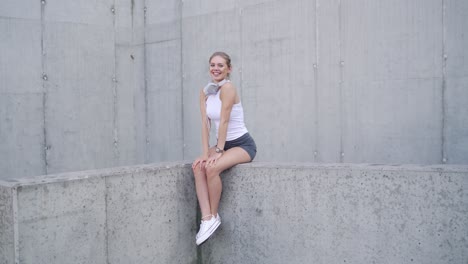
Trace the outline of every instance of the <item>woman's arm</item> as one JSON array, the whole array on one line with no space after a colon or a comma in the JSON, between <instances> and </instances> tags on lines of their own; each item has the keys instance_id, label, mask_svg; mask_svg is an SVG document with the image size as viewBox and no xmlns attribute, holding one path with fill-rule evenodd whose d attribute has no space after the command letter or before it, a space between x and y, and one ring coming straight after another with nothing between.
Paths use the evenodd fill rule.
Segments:
<instances>
[{"instance_id":1,"label":"woman's arm","mask_svg":"<svg viewBox=\"0 0 468 264\"><path fill-rule=\"evenodd\" d=\"M206 113L206 96L203 91L203 88L200 92L200 107L202 126L202 155L207 158L208 157L209 145L209 139L210 121L207 116Z\"/></svg>"},{"instance_id":2,"label":"woman's arm","mask_svg":"<svg viewBox=\"0 0 468 264\"><path fill-rule=\"evenodd\" d=\"M220 121L218 132L218 136L217 147L220 149L224 149L225 144L227 135L227 130L231 112L236 100L237 94L235 87L231 83L227 83L221 88L221 92L220 97L222 104L221 110Z\"/></svg>"}]
</instances>

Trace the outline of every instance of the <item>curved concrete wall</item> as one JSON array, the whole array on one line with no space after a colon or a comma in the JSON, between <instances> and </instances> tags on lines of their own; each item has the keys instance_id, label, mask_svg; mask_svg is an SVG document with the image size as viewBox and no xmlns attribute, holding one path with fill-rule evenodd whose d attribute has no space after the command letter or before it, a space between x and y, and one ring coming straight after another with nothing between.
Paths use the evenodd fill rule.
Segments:
<instances>
[{"instance_id":1,"label":"curved concrete wall","mask_svg":"<svg viewBox=\"0 0 468 264\"><path fill-rule=\"evenodd\" d=\"M142 263L373 263L450 263L465 264L468 260L468 166L401 166L330 164L278 164L257 162L250 164L237 166L222 174L224 186L220 210L222 225L212 238L197 249L194 240L198 227L196 198L190 165L181 163L160 164L36 177L28 179L2 181L0 187L0 263L15 263Z\"/></svg>"},{"instance_id":2,"label":"curved concrete wall","mask_svg":"<svg viewBox=\"0 0 468 264\"><path fill-rule=\"evenodd\" d=\"M79 170L195 158L200 152L200 120L198 108L198 91L207 81L207 59L214 50L224 50L232 55L234 68L232 78L241 93L248 127L259 147L257 161L278 161L370 163L468 164L468 49L468 38L465 32L468 27L468 2L463 0L375 1L310 0L162 1L129 0L75 1L2 0L0 4L0 124L0 178L31 176Z\"/></svg>"}]
</instances>

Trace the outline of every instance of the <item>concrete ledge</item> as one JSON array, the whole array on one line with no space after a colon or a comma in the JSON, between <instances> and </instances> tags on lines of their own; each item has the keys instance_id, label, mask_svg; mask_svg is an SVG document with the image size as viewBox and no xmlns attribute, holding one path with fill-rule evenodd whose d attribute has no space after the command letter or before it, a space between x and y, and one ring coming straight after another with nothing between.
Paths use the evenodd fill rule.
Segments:
<instances>
[{"instance_id":1,"label":"concrete ledge","mask_svg":"<svg viewBox=\"0 0 468 264\"><path fill-rule=\"evenodd\" d=\"M197 252L192 239L196 232L196 215L197 203L189 167L181 163L166 163L141 166L51 175L25 179L17 179L1 182L1 197L8 197L0 202L0 218L2 222L0 229L1 254L0 263L121 263L196 263ZM16 205L11 201L17 199ZM14 235L13 229L18 229Z\"/></svg>"},{"instance_id":2,"label":"concrete ledge","mask_svg":"<svg viewBox=\"0 0 468 264\"><path fill-rule=\"evenodd\" d=\"M199 248L195 246L194 239L198 226L196 218L197 206L192 173L188 162L176 162L52 175L6 181L0 181L0 263L254 263L455 263L466 264L468 260L468 166L441 166L346 164L291 164L255 163L240 165L223 173L223 194L220 211L224 222L214 236Z\"/></svg>"},{"instance_id":3,"label":"concrete ledge","mask_svg":"<svg viewBox=\"0 0 468 264\"><path fill-rule=\"evenodd\" d=\"M224 190L221 210L223 221L222 227L202 248L203 263L425 263L468 263L468 166L440 166L348 164L330 164L326 165L308 164L268 164L254 163L250 165L236 167L223 176Z\"/></svg>"}]
</instances>

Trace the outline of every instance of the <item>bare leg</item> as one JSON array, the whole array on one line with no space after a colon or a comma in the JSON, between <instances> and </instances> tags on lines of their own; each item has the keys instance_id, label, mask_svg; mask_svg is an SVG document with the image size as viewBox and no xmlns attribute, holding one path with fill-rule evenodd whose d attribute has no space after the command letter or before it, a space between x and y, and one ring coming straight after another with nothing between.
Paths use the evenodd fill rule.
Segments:
<instances>
[{"instance_id":1,"label":"bare leg","mask_svg":"<svg viewBox=\"0 0 468 264\"><path fill-rule=\"evenodd\" d=\"M207 183L207 179L205 167L205 163L204 163L197 165L193 170L195 180L196 190L198 200L202 216L203 217L207 216L211 214L211 209L210 205L208 187Z\"/></svg>"},{"instance_id":2,"label":"bare leg","mask_svg":"<svg viewBox=\"0 0 468 264\"><path fill-rule=\"evenodd\" d=\"M218 212L218 208L222 190L222 183L219 174L223 171L236 165L242 163L250 162L251 159L248 153L243 149L239 147L234 147L224 152L224 154L217 160L216 165L212 166L208 166L206 169L206 177L208 185L209 201L211 212L215 217Z\"/></svg>"}]
</instances>

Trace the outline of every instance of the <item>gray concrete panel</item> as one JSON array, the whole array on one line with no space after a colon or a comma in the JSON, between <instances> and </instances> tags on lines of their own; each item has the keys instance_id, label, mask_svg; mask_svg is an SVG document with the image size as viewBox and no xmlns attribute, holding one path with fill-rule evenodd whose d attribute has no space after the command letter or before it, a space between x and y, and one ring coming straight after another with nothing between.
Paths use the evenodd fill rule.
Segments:
<instances>
[{"instance_id":1,"label":"gray concrete panel","mask_svg":"<svg viewBox=\"0 0 468 264\"><path fill-rule=\"evenodd\" d=\"M162 1L150 1L146 3L145 32L145 43L157 43L167 41L181 40L181 9L179 1L164 1L165 4L161 4ZM178 51L179 55L180 51Z\"/></svg>"},{"instance_id":2,"label":"gray concrete panel","mask_svg":"<svg viewBox=\"0 0 468 264\"><path fill-rule=\"evenodd\" d=\"M468 45L468 36L466 33L468 26L468 21L467 17L468 11L468 2L464 1L446 1L445 18L445 34L444 45L446 56L446 67L445 71L446 75L445 98L445 123L444 130L445 142L444 149L446 162L453 164L468 164L468 61L468 52L466 48Z\"/></svg>"},{"instance_id":3,"label":"gray concrete panel","mask_svg":"<svg viewBox=\"0 0 468 264\"><path fill-rule=\"evenodd\" d=\"M130 29L140 28L144 27L144 5L145 0L134 0L130 1L126 0L115 0L115 28L132 28Z\"/></svg>"},{"instance_id":4,"label":"gray concrete panel","mask_svg":"<svg viewBox=\"0 0 468 264\"><path fill-rule=\"evenodd\" d=\"M144 0L132 1L127 1L119 0L115 2L115 19L114 23L115 37L115 72L116 78L115 89L115 96L116 98L114 107L115 115L115 133L114 138L117 143L117 147L115 150L117 166L136 164L142 164L145 162L146 140L145 107L145 71L144 40L145 36L144 23Z\"/></svg>"},{"instance_id":5,"label":"gray concrete panel","mask_svg":"<svg viewBox=\"0 0 468 264\"><path fill-rule=\"evenodd\" d=\"M96 1L92 0L76 1L46 0L44 16L45 21L52 22L67 22L92 25L97 26L106 26L108 27L113 25L115 8L114 4L114 0L108 0Z\"/></svg>"},{"instance_id":6,"label":"gray concrete panel","mask_svg":"<svg viewBox=\"0 0 468 264\"><path fill-rule=\"evenodd\" d=\"M147 78L147 130L148 146L147 144L148 158L148 162L177 160L183 158L183 122L181 114L182 109L181 78L181 62L180 51L181 47L180 39L151 44L146 44L146 72L151 73Z\"/></svg>"},{"instance_id":7,"label":"gray concrete panel","mask_svg":"<svg viewBox=\"0 0 468 264\"><path fill-rule=\"evenodd\" d=\"M75 24L67 24L47 23L44 36L45 58L45 72L49 78L45 83L47 91L46 100L46 114L47 160L49 173L96 168L109 167L115 165L114 124L114 104L115 98L113 77L115 64L113 29Z\"/></svg>"},{"instance_id":8,"label":"gray concrete panel","mask_svg":"<svg viewBox=\"0 0 468 264\"><path fill-rule=\"evenodd\" d=\"M240 51L240 24L239 15L236 10L231 10L224 12L216 13L200 16L184 18L183 23L182 41L183 75L183 95L184 107L183 111L184 121L184 138L185 142L184 151L184 159L193 159L201 154L202 149L201 138L201 119L199 103L199 98L200 90L210 81L209 70L209 57L216 51L224 51L231 57L232 69L231 78L232 82L236 87L243 101L241 75L242 77L242 63ZM215 144L217 137L213 126L210 136L211 144ZM218 23L211 23L214 19ZM184 4L184 12L187 10Z\"/></svg>"},{"instance_id":9,"label":"gray concrete panel","mask_svg":"<svg viewBox=\"0 0 468 264\"><path fill-rule=\"evenodd\" d=\"M196 228L196 202L193 179L187 172L188 167L180 167L176 168L172 166L166 169L148 170L108 178L107 185L108 191L107 202L108 241L109 263L196 263L197 254L194 239Z\"/></svg>"},{"instance_id":10,"label":"gray concrete panel","mask_svg":"<svg viewBox=\"0 0 468 264\"><path fill-rule=\"evenodd\" d=\"M41 40L41 27L40 22L36 21L18 19L4 18L0 18L0 30L2 37L0 44L0 93L8 92L15 93L42 92Z\"/></svg>"},{"instance_id":11,"label":"gray concrete panel","mask_svg":"<svg viewBox=\"0 0 468 264\"><path fill-rule=\"evenodd\" d=\"M9 264L15 263L15 259L14 226L14 216L13 205L14 193L12 188L5 187L3 183L0 183L3 186L0 186L0 263Z\"/></svg>"},{"instance_id":12,"label":"gray concrete panel","mask_svg":"<svg viewBox=\"0 0 468 264\"><path fill-rule=\"evenodd\" d=\"M340 47L339 0L332 1L319 1L319 6L316 10L316 25L315 32L317 40L315 61L309 62L315 64L317 68L315 68L317 89L314 98L316 100L315 105L314 114L317 121L315 129L317 129L316 138L315 161L320 162L339 162L341 153L341 135L340 92L340 52L339 54Z\"/></svg>"},{"instance_id":13,"label":"gray concrete panel","mask_svg":"<svg viewBox=\"0 0 468 264\"><path fill-rule=\"evenodd\" d=\"M45 173L43 122L42 68L41 64L40 23L36 21L18 19L0 18L0 32L2 32L2 40L0 44L0 136L2 143L0 149L0 166L2 172L0 178L11 177L30 176Z\"/></svg>"},{"instance_id":14,"label":"gray concrete panel","mask_svg":"<svg viewBox=\"0 0 468 264\"><path fill-rule=\"evenodd\" d=\"M145 43L148 44L158 43L168 41L173 41L177 40L180 41L181 37L181 33L180 21L174 21L172 22L168 22L156 24L146 25L145 28ZM179 53L180 55L180 50Z\"/></svg>"},{"instance_id":15,"label":"gray concrete panel","mask_svg":"<svg viewBox=\"0 0 468 264\"><path fill-rule=\"evenodd\" d=\"M453 78L454 77L466 77L468 74L468 53L466 47L468 47L468 36L466 33L468 26L468 2L463 0L452 0L450 1L445 1L445 17L444 15L445 23L444 27L445 34L444 45L446 56L446 71L447 77Z\"/></svg>"},{"instance_id":16,"label":"gray concrete panel","mask_svg":"<svg viewBox=\"0 0 468 264\"><path fill-rule=\"evenodd\" d=\"M446 101L445 134L445 143L446 153L445 162L452 164L468 164L468 76L461 78L447 78L446 85L446 91L445 95Z\"/></svg>"},{"instance_id":17,"label":"gray concrete panel","mask_svg":"<svg viewBox=\"0 0 468 264\"><path fill-rule=\"evenodd\" d=\"M183 9L182 16L184 19L190 17L195 17L209 15L221 14L228 13L232 10L236 9L237 3L239 1L225 0L208 1L200 0L193 0L189 1L181 1L183 5ZM217 19L215 23L221 21ZM228 17L225 18L228 19Z\"/></svg>"},{"instance_id":18,"label":"gray concrete panel","mask_svg":"<svg viewBox=\"0 0 468 264\"><path fill-rule=\"evenodd\" d=\"M169 0L171 1L163 0L155 0L151 1L146 1L145 5L146 7L146 25L159 24L164 24L164 23L180 21L181 17L181 6L184 1L176 0Z\"/></svg>"},{"instance_id":19,"label":"gray concrete panel","mask_svg":"<svg viewBox=\"0 0 468 264\"><path fill-rule=\"evenodd\" d=\"M116 45L128 46L143 45L145 36L144 13L144 6L143 0L133 1L128 1L120 0L115 3L115 19L114 23L115 37L115 41Z\"/></svg>"},{"instance_id":20,"label":"gray concrete panel","mask_svg":"<svg viewBox=\"0 0 468 264\"><path fill-rule=\"evenodd\" d=\"M105 186L103 177L78 180L18 187L18 199L19 263L69 263L106 263L106 215Z\"/></svg>"},{"instance_id":21,"label":"gray concrete panel","mask_svg":"<svg viewBox=\"0 0 468 264\"><path fill-rule=\"evenodd\" d=\"M422 0L409 2L402 0L396 2L386 1L363 1L354 2L345 2L342 7L341 30L342 53L345 81L365 79L376 80L402 80L428 78L442 77L442 23L442 14L439 0L426 1Z\"/></svg>"},{"instance_id":22,"label":"gray concrete panel","mask_svg":"<svg viewBox=\"0 0 468 264\"><path fill-rule=\"evenodd\" d=\"M370 161L377 163L424 163L434 164L441 163L441 117L441 91L442 83L440 79L415 79L417 80L385 81L347 81L344 87L345 108L344 121L344 162L360 163Z\"/></svg>"},{"instance_id":23,"label":"gray concrete panel","mask_svg":"<svg viewBox=\"0 0 468 264\"><path fill-rule=\"evenodd\" d=\"M43 119L43 93L18 94L14 93L0 93L0 137L2 142L0 145L0 179L4 179L8 177L21 177L32 176L45 173L44 140L43 128L44 124Z\"/></svg>"},{"instance_id":24,"label":"gray concrete panel","mask_svg":"<svg viewBox=\"0 0 468 264\"><path fill-rule=\"evenodd\" d=\"M197 30L189 30L184 33L183 43L186 40L191 39L190 45L184 45L182 54L183 62L183 70L184 74L183 83L183 97L184 135L184 157L191 160L200 155L202 151L201 134L201 120L199 96L202 88L209 82L208 65L208 60L212 50L204 49L199 43L200 39L189 36ZM212 133L211 138L215 137ZM187 23L186 19L183 23ZM194 23L196 21L189 20ZM199 52L195 52L195 50L199 50Z\"/></svg>"},{"instance_id":25,"label":"gray concrete panel","mask_svg":"<svg viewBox=\"0 0 468 264\"><path fill-rule=\"evenodd\" d=\"M136 28L132 28L122 27L120 28L115 28L115 44L121 46L142 46L144 45L145 33L145 29L142 27Z\"/></svg>"},{"instance_id":26,"label":"gray concrete panel","mask_svg":"<svg viewBox=\"0 0 468 264\"><path fill-rule=\"evenodd\" d=\"M371 2L347 4L343 6L343 19L341 30L343 79L342 92L342 117L344 158L344 162L429 163L441 163L441 141L442 107L440 98L442 93L442 55L442 31L440 5L439 1L410 2L401 1L397 5L389 2ZM356 12L361 12L357 17Z\"/></svg>"},{"instance_id":27,"label":"gray concrete panel","mask_svg":"<svg viewBox=\"0 0 468 264\"><path fill-rule=\"evenodd\" d=\"M146 127L145 122L145 105L144 76L144 51L143 46L116 46L116 73L117 77L116 90L116 95L117 99L116 106L116 139L118 143L118 165L143 164L145 161L146 139L145 131Z\"/></svg>"},{"instance_id":28,"label":"gray concrete panel","mask_svg":"<svg viewBox=\"0 0 468 264\"><path fill-rule=\"evenodd\" d=\"M39 20L41 17L41 1L31 0L2 0L0 3L0 17L8 17L15 18L32 19Z\"/></svg>"},{"instance_id":29,"label":"gray concrete panel","mask_svg":"<svg viewBox=\"0 0 468 264\"><path fill-rule=\"evenodd\" d=\"M297 1L279 2L258 5L243 9L242 16L242 83L243 103L246 114L246 124L256 139L258 150L258 160L280 160L287 156L287 160L304 161L314 161L316 127L314 114L315 106L315 89L313 61L315 60L315 34L314 27L299 27L295 25L315 25L315 5L309 1Z\"/></svg>"},{"instance_id":30,"label":"gray concrete panel","mask_svg":"<svg viewBox=\"0 0 468 264\"><path fill-rule=\"evenodd\" d=\"M241 8L248 8L256 5L260 7L260 6L265 5L271 4L271 2L281 2L277 0L237 0L237 5Z\"/></svg>"},{"instance_id":31,"label":"gray concrete panel","mask_svg":"<svg viewBox=\"0 0 468 264\"><path fill-rule=\"evenodd\" d=\"M333 165L305 166L301 165L271 166L259 162L250 165L238 166L223 175L223 195L220 207L220 215L223 221L219 229L201 248L202 263L431 263L465 263L467 259L466 250L468 246L466 239L468 227L466 220L468 201L466 191L468 180L466 167L453 170L449 167L371 166L363 165L337 166Z\"/></svg>"}]
</instances>

